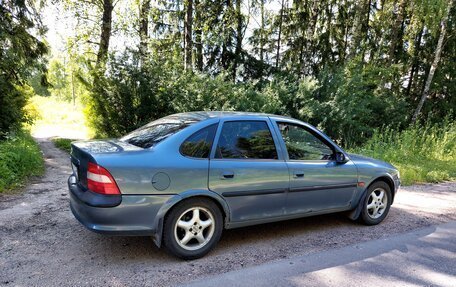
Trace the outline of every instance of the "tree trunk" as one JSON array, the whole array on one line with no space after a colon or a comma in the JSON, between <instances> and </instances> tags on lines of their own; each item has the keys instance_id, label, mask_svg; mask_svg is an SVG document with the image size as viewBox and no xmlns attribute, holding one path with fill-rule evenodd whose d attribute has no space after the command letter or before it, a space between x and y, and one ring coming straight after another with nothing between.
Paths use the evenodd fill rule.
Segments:
<instances>
[{"instance_id":1,"label":"tree trunk","mask_svg":"<svg viewBox=\"0 0 456 287\"><path fill-rule=\"evenodd\" d=\"M370 18L371 4L371 0L367 0L366 6L365 9L365 16L364 23L362 27L363 37L363 44L361 48L362 48L362 60L364 63L365 54L366 50L369 40L369 24Z\"/></svg>"},{"instance_id":2,"label":"tree trunk","mask_svg":"<svg viewBox=\"0 0 456 287\"><path fill-rule=\"evenodd\" d=\"M413 85L413 79L417 69L418 69L418 54L420 49L421 43L422 38L424 30L424 26L421 26L421 28L419 32L416 40L415 43L414 51L412 59L412 65L409 78L409 81L407 85L406 92L406 99L409 99L412 85Z\"/></svg>"},{"instance_id":3,"label":"tree trunk","mask_svg":"<svg viewBox=\"0 0 456 287\"><path fill-rule=\"evenodd\" d=\"M150 8L150 0L143 0L140 7L140 25L139 29L140 41L140 45L139 50L140 52L141 62L147 53L148 31L148 19Z\"/></svg>"},{"instance_id":4,"label":"tree trunk","mask_svg":"<svg viewBox=\"0 0 456 287\"><path fill-rule=\"evenodd\" d=\"M265 32L264 34L265 28L265 21L264 4L264 0L261 0L260 4L261 14L261 19L260 42L260 60L263 65L264 62L264 40Z\"/></svg>"},{"instance_id":5,"label":"tree trunk","mask_svg":"<svg viewBox=\"0 0 456 287\"><path fill-rule=\"evenodd\" d=\"M231 51L232 47L232 37L231 30L232 24L231 19L226 16L231 14L232 10L233 9L231 0L226 0L225 3L225 12L224 10L225 15L223 17L223 39L221 56L221 60L222 68L227 71L230 67L232 63L232 55Z\"/></svg>"},{"instance_id":6,"label":"tree trunk","mask_svg":"<svg viewBox=\"0 0 456 287\"><path fill-rule=\"evenodd\" d=\"M184 57L185 69L188 70L192 70L192 55L193 49L192 40L192 36L193 14L193 0L186 0L186 11L185 24L184 22L185 27L184 32L185 34L184 39L185 37L184 48Z\"/></svg>"},{"instance_id":7,"label":"tree trunk","mask_svg":"<svg viewBox=\"0 0 456 287\"><path fill-rule=\"evenodd\" d=\"M241 2L243 0L236 0L236 41L235 54L233 68L232 75L234 82L236 79L237 68L240 63L242 46L242 23Z\"/></svg>"},{"instance_id":8,"label":"tree trunk","mask_svg":"<svg viewBox=\"0 0 456 287\"><path fill-rule=\"evenodd\" d=\"M203 54L202 33L202 20L201 9L199 0L195 0L195 8L194 6L195 14L195 20L196 24L195 31L195 36L196 56L196 66L199 71L203 71Z\"/></svg>"},{"instance_id":9,"label":"tree trunk","mask_svg":"<svg viewBox=\"0 0 456 287\"><path fill-rule=\"evenodd\" d=\"M389 64L396 63L397 63L397 59L395 57L396 52L398 49L399 44L401 39L400 38L400 32L402 29L402 25L405 14L406 1L405 0L401 0L397 6L397 15L393 25L391 28L392 32L391 43L389 49L389 55L388 60Z\"/></svg>"},{"instance_id":10,"label":"tree trunk","mask_svg":"<svg viewBox=\"0 0 456 287\"><path fill-rule=\"evenodd\" d=\"M74 79L74 73L72 69L71 72L71 80L72 94L73 106L75 106L75 98L76 98L75 94Z\"/></svg>"},{"instance_id":11,"label":"tree trunk","mask_svg":"<svg viewBox=\"0 0 456 287\"><path fill-rule=\"evenodd\" d=\"M276 60L275 67L278 68L279 64L280 55L281 39L282 27L283 19L284 1L284 0L281 1L280 18L278 34L277 47L276 56Z\"/></svg>"},{"instance_id":12,"label":"tree trunk","mask_svg":"<svg viewBox=\"0 0 456 287\"><path fill-rule=\"evenodd\" d=\"M354 23L354 27L353 40L351 43L351 52L349 53L350 57L355 57L360 51L362 55L362 60L364 63L365 48L368 37L369 26L370 12L371 4L371 0L366 0L364 1L360 1L358 5L356 5L358 10L359 15L355 17Z\"/></svg>"},{"instance_id":13,"label":"tree trunk","mask_svg":"<svg viewBox=\"0 0 456 287\"><path fill-rule=\"evenodd\" d=\"M101 30L99 49L97 55L96 64L97 68L102 68L106 61L108 53L112 27L112 12L114 7L112 0L103 0L103 10Z\"/></svg>"},{"instance_id":14,"label":"tree trunk","mask_svg":"<svg viewBox=\"0 0 456 287\"><path fill-rule=\"evenodd\" d=\"M441 21L441 27L440 34L435 52L434 59L429 71L423 92L421 98L415 111L412 118L412 123L415 123L420 113L426 99L428 95L434 74L439 62L442 49L443 45L443 41L446 33L447 22L451 8L453 4L453 0L450 0L447 10L445 15Z\"/></svg>"}]
</instances>

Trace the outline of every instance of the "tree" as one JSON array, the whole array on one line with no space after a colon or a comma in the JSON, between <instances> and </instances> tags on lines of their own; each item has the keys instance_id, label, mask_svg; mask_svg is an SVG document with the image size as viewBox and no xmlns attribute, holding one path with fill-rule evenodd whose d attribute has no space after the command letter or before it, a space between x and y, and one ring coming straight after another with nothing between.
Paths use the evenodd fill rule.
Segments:
<instances>
[{"instance_id":1,"label":"tree","mask_svg":"<svg viewBox=\"0 0 456 287\"><path fill-rule=\"evenodd\" d=\"M193 0L186 0L186 8L185 19L184 40L185 40L184 45L184 51L185 49L184 55L185 59L184 60L185 66L184 66L186 70L192 70L192 65L193 43L192 37L193 19Z\"/></svg>"},{"instance_id":2,"label":"tree","mask_svg":"<svg viewBox=\"0 0 456 287\"><path fill-rule=\"evenodd\" d=\"M140 40L140 48L139 46L140 53L140 57L143 58L146 56L148 49L147 49L149 33L149 28L148 30L149 23L150 1L151 0L142 0L140 6L139 20L140 20L139 30Z\"/></svg>"},{"instance_id":3,"label":"tree","mask_svg":"<svg viewBox=\"0 0 456 287\"><path fill-rule=\"evenodd\" d=\"M281 1L281 6L279 20L278 37L277 42L276 57L275 66L277 69L279 65L280 53L281 44L282 30L283 21L284 13L284 0Z\"/></svg>"},{"instance_id":4,"label":"tree","mask_svg":"<svg viewBox=\"0 0 456 287\"><path fill-rule=\"evenodd\" d=\"M46 69L44 57L48 49L42 38L46 30L42 24L38 10L35 1L6 0L0 2L0 110L0 138L2 137L12 129L19 126L21 122L28 120L26 113L23 109L26 103L30 88L28 87L27 82L32 76L41 75L41 84L47 85L45 75Z\"/></svg>"},{"instance_id":5,"label":"tree","mask_svg":"<svg viewBox=\"0 0 456 287\"><path fill-rule=\"evenodd\" d=\"M441 25L440 34L434 55L434 59L428 74L423 92L417 107L413 115L412 119L412 123L415 123L420 113L426 99L427 98L434 75L439 63L444 39L446 34L447 24L448 18L453 4L453 0L451 0L448 6L445 14L441 21Z\"/></svg>"},{"instance_id":6,"label":"tree","mask_svg":"<svg viewBox=\"0 0 456 287\"><path fill-rule=\"evenodd\" d=\"M98 50L96 62L97 63L97 67L104 66L108 53L112 27L112 14L114 7L113 0L99 0L102 1L102 11L101 30Z\"/></svg>"}]
</instances>

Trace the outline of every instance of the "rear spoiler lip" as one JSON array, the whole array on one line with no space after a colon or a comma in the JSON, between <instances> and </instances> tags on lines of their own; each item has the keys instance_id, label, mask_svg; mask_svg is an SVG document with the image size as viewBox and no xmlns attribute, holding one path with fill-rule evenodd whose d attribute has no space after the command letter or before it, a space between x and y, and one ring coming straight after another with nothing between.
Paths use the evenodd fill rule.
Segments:
<instances>
[{"instance_id":1,"label":"rear spoiler lip","mask_svg":"<svg viewBox=\"0 0 456 287\"><path fill-rule=\"evenodd\" d=\"M115 153L127 152L142 151L146 150L146 149L136 146L127 142L121 141L118 139L105 139L103 140L98 140L78 141L71 143L72 149L76 148L90 155L110 154Z\"/></svg>"}]
</instances>

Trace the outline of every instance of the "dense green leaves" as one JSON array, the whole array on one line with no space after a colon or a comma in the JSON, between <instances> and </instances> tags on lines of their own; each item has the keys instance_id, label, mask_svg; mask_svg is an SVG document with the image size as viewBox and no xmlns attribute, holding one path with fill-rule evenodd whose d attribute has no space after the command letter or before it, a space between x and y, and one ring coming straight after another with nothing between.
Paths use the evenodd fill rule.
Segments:
<instances>
[{"instance_id":1,"label":"dense green leaves","mask_svg":"<svg viewBox=\"0 0 456 287\"><path fill-rule=\"evenodd\" d=\"M28 119L23 110L25 104L29 89L26 84L26 80L37 73L40 74L45 71L45 66L42 60L42 56L47 52L47 48L44 42L38 38L44 33L44 29L40 24L39 16L36 11L33 1L12 0L8 1L0 1L0 138L12 129Z\"/></svg>"},{"instance_id":2,"label":"dense green leaves","mask_svg":"<svg viewBox=\"0 0 456 287\"><path fill-rule=\"evenodd\" d=\"M40 149L37 143L33 139L27 131L19 130L14 133L10 134L6 139L0 142L0 193L6 190L19 186L26 180L28 176L32 176L41 175L44 170L44 163Z\"/></svg>"},{"instance_id":3,"label":"dense green leaves","mask_svg":"<svg viewBox=\"0 0 456 287\"><path fill-rule=\"evenodd\" d=\"M398 0L288 1L248 0L161 2L153 3L139 15L135 13L149 1L124 1L116 2L125 13L120 20L113 19L114 35L135 39L125 50L112 49L107 66L96 70L90 63L94 56L86 56L91 76L84 79L91 94L88 100L88 118L99 133L108 136L122 134L149 121L170 113L197 110L244 110L277 113L306 120L322 129L343 145L357 145L369 138L375 129L385 126L401 129L408 126L422 93L434 57L442 20L450 0ZM449 14L447 31L439 64L421 115L422 119L436 122L443 116L455 119L455 47L454 26L456 14L454 7ZM92 46L100 35L91 36L84 27L79 35L87 35L87 41ZM89 4L74 5L77 18L84 14ZM99 18L104 13L100 3L95 9ZM139 23L148 23L148 35ZM99 27L91 31L99 32Z\"/></svg>"}]
</instances>

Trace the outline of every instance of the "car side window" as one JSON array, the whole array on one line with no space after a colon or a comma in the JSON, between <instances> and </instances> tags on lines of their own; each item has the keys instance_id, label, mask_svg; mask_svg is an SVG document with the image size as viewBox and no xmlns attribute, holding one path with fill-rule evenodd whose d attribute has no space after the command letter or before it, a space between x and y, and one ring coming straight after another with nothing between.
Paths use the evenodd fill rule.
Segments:
<instances>
[{"instance_id":1,"label":"car side window","mask_svg":"<svg viewBox=\"0 0 456 287\"><path fill-rule=\"evenodd\" d=\"M210 153L213 141L217 128L217 124L213 124L202 129L196 132L184 141L180 148L181 153L185 156L196 158L208 158Z\"/></svg>"},{"instance_id":2,"label":"car side window","mask_svg":"<svg viewBox=\"0 0 456 287\"><path fill-rule=\"evenodd\" d=\"M333 150L326 144L318 138L304 128L300 126L287 123L277 123L287 149L290 160L328 160L332 159L333 155Z\"/></svg>"},{"instance_id":3,"label":"car side window","mask_svg":"<svg viewBox=\"0 0 456 287\"><path fill-rule=\"evenodd\" d=\"M217 146L215 158L242 159L278 159L278 155L272 135L266 121L231 121L224 123Z\"/></svg>"}]
</instances>

